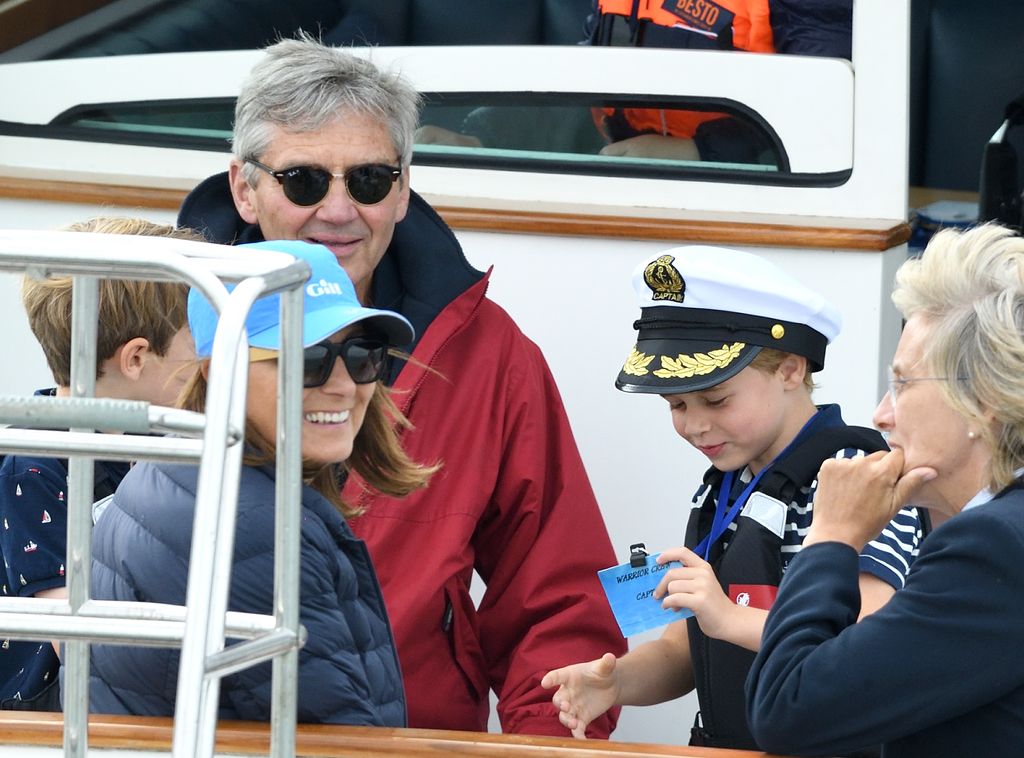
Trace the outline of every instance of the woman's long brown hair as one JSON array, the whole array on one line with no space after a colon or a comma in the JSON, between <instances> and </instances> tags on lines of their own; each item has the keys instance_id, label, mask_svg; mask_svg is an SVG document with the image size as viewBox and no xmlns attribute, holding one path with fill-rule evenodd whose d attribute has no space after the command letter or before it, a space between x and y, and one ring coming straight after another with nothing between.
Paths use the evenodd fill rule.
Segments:
<instances>
[{"instance_id":1,"label":"woman's long brown hair","mask_svg":"<svg viewBox=\"0 0 1024 758\"><path fill-rule=\"evenodd\" d=\"M355 438L352 454L347 461L327 464L313 463L303 460L303 481L334 504L345 517L357 516L363 509L350 506L340 496L346 472L350 469L359 474L369 486L388 496L403 497L427 485L431 476L441 467L441 463L422 464L412 461L400 444L400 431L412 426L392 401L389 388L378 382L367 409L362 426ZM246 450L243 459L245 465L258 466L273 463L276 456L275 441L266 439L247 423L245 433ZM205 409L208 385L202 368L198 366L179 397L178 405L187 410L201 412Z\"/></svg>"}]
</instances>

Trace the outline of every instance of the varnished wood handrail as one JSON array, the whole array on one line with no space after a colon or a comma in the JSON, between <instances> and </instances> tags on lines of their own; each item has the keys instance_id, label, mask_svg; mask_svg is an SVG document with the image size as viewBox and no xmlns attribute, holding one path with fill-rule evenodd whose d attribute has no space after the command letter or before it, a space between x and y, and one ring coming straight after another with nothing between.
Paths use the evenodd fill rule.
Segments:
<instances>
[{"instance_id":1,"label":"varnished wood handrail","mask_svg":"<svg viewBox=\"0 0 1024 758\"><path fill-rule=\"evenodd\" d=\"M769 754L749 751L606 741L580 741L572 739L435 730L299 724L296 744L296 758L377 758L385 756L432 757L456 755L472 758L703 758L772 758ZM93 715L90 719L89 744L98 748L131 748L154 751L170 750L172 723L168 718ZM2 711L0 715L0 745L61 746L63 722L61 714ZM269 743L269 726L263 723L230 721L218 724L217 751L225 753L258 753L267 751Z\"/></svg>"},{"instance_id":2,"label":"varnished wood handrail","mask_svg":"<svg viewBox=\"0 0 1024 758\"><path fill-rule=\"evenodd\" d=\"M829 224L801 225L770 219L747 221L739 217L706 219L668 214L639 216L615 208L600 214L453 206L442 201L433 205L453 229L463 230L679 242L829 249L875 252L887 250L910 239L910 227L905 223L844 223L837 219L829 220ZM0 181L0 197L56 202L176 210L186 195L187 190L6 177Z\"/></svg>"},{"instance_id":3,"label":"varnished wood handrail","mask_svg":"<svg viewBox=\"0 0 1024 758\"><path fill-rule=\"evenodd\" d=\"M838 226L807 226L774 222L754 223L730 220L715 220L692 218L668 218L631 216L624 213L599 215L434 206L449 225L455 229L660 241L781 247L838 249L879 253L907 241L910 236L910 228L905 222L879 228L846 228Z\"/></svg>"}]
</instances>

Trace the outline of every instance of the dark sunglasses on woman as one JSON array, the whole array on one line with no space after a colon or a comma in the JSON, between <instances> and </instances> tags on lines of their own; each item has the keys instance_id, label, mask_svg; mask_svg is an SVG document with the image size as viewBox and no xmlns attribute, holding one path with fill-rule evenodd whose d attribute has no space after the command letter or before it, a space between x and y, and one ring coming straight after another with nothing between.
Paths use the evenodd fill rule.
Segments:
<instances>
[{"instance_id":1,"label":"dark sunglasses on woman","mask_svg":"<svg viewBox=\"0 0 1024 758\"><path fill-rule=\"evenodd\" d=\"M368 164L351 167L339 175L318 167L299 165L277 171L249 157L246 162L266 172L278 181L286 198L296 205L306 207L315 205L323 200L328 194L332 180L338 178L343 179L347 194L355 202L361 205L374 205L384 200L401 174L401 166L391 166L384 164Z\"/></svg>"},{"instance_id":2,"label":"dark sunglasses on woman","mask_svg":"<svg viewBox=\"0 0 1024 758\"><path fill-rule=\"evenodd\" d=\"M344 363L347 371L354 382L358 384L368 384L381 379L387 365L388 347L385 342L371 337L355 336L338 343L325 340L304 349L304 387L309 388L321 386L328 381L339 357Z\"/></svg>"}]
</instances>

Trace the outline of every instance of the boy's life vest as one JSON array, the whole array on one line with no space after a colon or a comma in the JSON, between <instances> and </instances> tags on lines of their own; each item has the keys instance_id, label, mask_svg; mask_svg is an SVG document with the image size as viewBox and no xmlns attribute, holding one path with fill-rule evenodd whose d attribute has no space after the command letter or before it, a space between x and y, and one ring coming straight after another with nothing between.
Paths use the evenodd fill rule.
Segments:
<instances>
[{"instance_id":1,"label":"boy's life vest","mask_svg":"<svg viewBox=\"0 0 1024 758\"><path fill-rule=\"evenodd\" d=\"M723 590L735 602L767 609L774 599L783 574L782 547L786 512L800 491L813 483L823 461L848 448L863 450L867 453L888 449L880 434L868 428L842 425L827 427L810 436L766 472L735 522L736 528L729 536L728 547L723 549L721 539L711 546L708 559ZM694 617L687 620L691 657L700 710L689 744L738 749L758 750L745 720L744 682L756 654L726 641L709 638L702 633ZM723 472L712 467L705 475L707 494L699 509L691 510L684 543L692 548L710 531Z\"/></svg>"},{"instance_id":2,"label":"boy's life vest","mask_svg":"<svg viewBox=\"0 0 1024 758\"><path fill-rule=\"evenodd\" d=\"M628 45L642 47L734 50L774 53L768 0L597 0L595 13L591 20L590 41L592 45ZM615 141L638 134L652 133L692 139L701 123L728 117L725 113L667 109L595 108L595 119L606 138Z\"/></svg>"}]
</instances>

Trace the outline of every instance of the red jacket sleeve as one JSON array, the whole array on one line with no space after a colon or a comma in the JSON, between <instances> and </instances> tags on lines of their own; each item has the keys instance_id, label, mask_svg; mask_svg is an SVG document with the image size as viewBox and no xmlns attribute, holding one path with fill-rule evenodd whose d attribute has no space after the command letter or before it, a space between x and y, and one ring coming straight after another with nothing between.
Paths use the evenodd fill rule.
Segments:
<instances>
[{"instance_id":1,"label":"red jacket sleeve","mask_svg":"<svg viewBox=\"0 0 1024 758\"><path fill-rule=\"evenodd\" d=\"M607 651L621 656L627 648L606 602L596 572L615 563L612 546L576 446L558 390L538 347L521 337L506 389L502 464L487 514L474 538L477 569L487 586L478 613L489 678L498 694L498 713L505 731L565 735L551 703L552 692L540 688L539 679L552 668L599 657ZM607 737L615 725L613 713L592 723L591 736Z\"/></svg>"},{"instance_id":2,"label":"red jacket sleeve","mask_svg":"<svg viewBox=\"0 0 1024 758\"><path fill-rule=\"evenodd\" d=\"M627 649L601 590L595 571L615 563L607 532L576 447L561 400L543 356L498 306L483 297L485 281L453 302L428 328L395 385L395 398L415 427L403 435L403 446L415 460L445 464L427 488L400 501L362 492L355 476L346 485L345 496L369 508L351 527L369 546L381 582L398 647L409 708L410 727L486 730L490 689L498 695L498 712L504 731L568 736L551 701L552 692L539 687L540 679L548 670L608 653L622 654ZM474 569L487 585L477 609L468 592ZM618 714L612 713L594 723L592 735L607 738Z\"/></svg>"}]
</instances>

